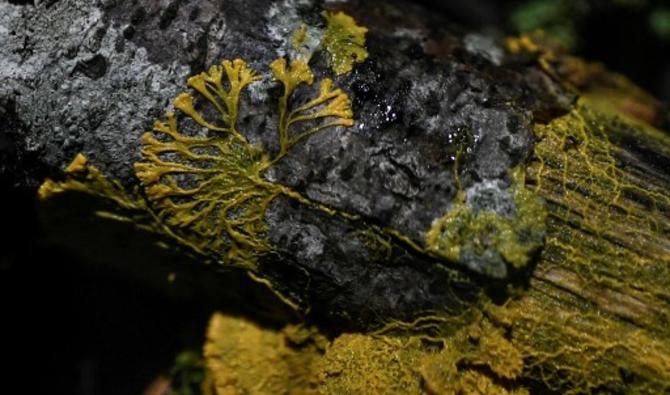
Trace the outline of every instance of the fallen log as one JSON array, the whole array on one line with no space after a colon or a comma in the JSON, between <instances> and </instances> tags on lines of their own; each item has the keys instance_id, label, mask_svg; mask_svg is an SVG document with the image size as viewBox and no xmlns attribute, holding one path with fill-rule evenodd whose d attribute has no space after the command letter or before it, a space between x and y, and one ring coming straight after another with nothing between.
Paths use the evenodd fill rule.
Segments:
<instances>
[{"instance_id":1,"label":"fallen log","mask_svg":"<svg viewBox=\"0 0 670 395\"><path fill-rule=\"evenodd\" d=\"M251 392L546 393L638 392L663 393L670 385L669 305L669 150L667 109L622 77L568 55L537 38L521 37L502 43L444 26L445 17L408 3L211 2L138 5L120 1L90 3L72 0L26 7L0 3L3 35L0 101L14 148L35 167L22 182L39 187L45 225L54 239L92 260L119 267L154 282L186 278L186 288L203 285L228 314L213 317L204 354L210 374L204 386L219 393Z\"/></svg>"}]
</instances>

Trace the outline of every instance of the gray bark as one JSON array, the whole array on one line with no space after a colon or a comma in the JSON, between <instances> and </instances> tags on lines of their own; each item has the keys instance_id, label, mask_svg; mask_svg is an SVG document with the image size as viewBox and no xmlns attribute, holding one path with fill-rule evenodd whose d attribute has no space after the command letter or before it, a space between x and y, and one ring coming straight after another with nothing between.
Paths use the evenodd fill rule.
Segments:
<instances>
[{"instance_id":1,"label":"gray bark","mask_svg":"<svg viewBox=\"0 0 670 395\"><path fill-rule=\"evenodd\" d=\"M185 88L185 78L225 59L243 58L265 78L244 100L239 129L270 153L278 150L275 139L277 86L271 82L267 64L289 52L290 34L304 23L322 29L321 8L344 9L369 30L367 38L368 60L334 82L352 97L356 126L318 135L299 145L267 175L268 179L290 187L314 201L360 217L356 222L329 216L281 197L275 200L266 214L268 237L278 252L261 260L258 271L278 290L318 317L343 327L361 327L390 318L409 319L426 310L459 311L483 289L494 290L510 281L523 281L527 273L517 273L492 252L448 262L412 250L403 240L391 238L391 256L379 256L355 234L369 224L395 230L419 245L432 222L449 210L459 188L454 177L455 156L460 147L467 151L457 169L472 210L487 209L503 215L514 210L507 171L525 161L532 147L532 124L565 112L574 98L534 66L506 59L501 48L482 35L464 35L445 28L445 17L406 3L292 1L272 2L255 0L143 2L115 0L61 0L26 6L0 3L0 113L5 117L0 128L7 143L3 154L14 159L0 168L13 184L36 189L45 175L55 177L81 151L111 179L118 179L129 188L137 184L132 165L140 159L140 137L171 105L171 100ZM74 245L107 246L107 250L119 249L121 234L116 239L88 234L69 238ZM317 77L330 75L325 54L318 50L310 63ZM58 226L64 225L73 214L56 214ZM153 258L136 259L139 265L154 265ZM72 236L78 226L64 227ZM224 262L216 262L216 266L228 271ZM136 247L137 254L149 247Z\"/></svg>"}]
</instances>

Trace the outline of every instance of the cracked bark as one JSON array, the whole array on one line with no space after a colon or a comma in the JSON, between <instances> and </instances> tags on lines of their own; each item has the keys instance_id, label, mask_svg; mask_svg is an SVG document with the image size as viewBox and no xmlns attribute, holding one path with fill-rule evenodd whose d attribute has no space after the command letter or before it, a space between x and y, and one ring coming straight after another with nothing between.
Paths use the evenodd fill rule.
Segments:
<instances>
[{"instance_id":1,"label":"cracked bark","mask_svg":"<svg viewBox=\"0 0 670 395\"><path fill-rule=\"evenodd\" d=\"M604 70L585 66L564 55L552 60L554 68L542 68L535 55L512 55L483 37L444 27L444 17L403 1L381 6L354 1L335 4L283 2L280 14L270 12L272 4L262 1L139 3L128 1L87 2L71 0L27 6L0 3L0 100L3 182L34 191L46 176L55 177L81 151L104 173L129 188L137 184L131 165L139 159L140 137L184 86L184 79L225 58L241 57L267 75L267 63L286 52L286 43L271 32L293 30L303 22L319 27L321 7L344 9L369 29L367 44L369 59L335 82L350 94L358 123L353 129L321 134L298 146L268 177L330 207L359 215L360 221L344 221L282 198L275 200L267 214L268 236L278 252L261 260L258 272L298 306L297 312L282 304L263 284L249 280L244 271L228 268L211 257L185 256L154 247L155 240L117 223L92 224L86 215L99 207L81 197L58 198L45 204L46 226L53 238L93 261L104 261L157 283L172 271L184 272L184 293L195 283L232 313L250 316L265 323L308 320L331 332L377 328L390 320L411 320L431 310L454 316L471 310L485 298L504 304L507 313L496 324L507 329L511 343L527 353L524 384L563 391L567 388L640 391L667 390L670 369L668 267L670 263L667 189L670 182L668 134L647 130L667 128L669 117L660 104ZM464 189L480 190L481 185L502 185L486 203L502 211L511 168L525 166L527 186L545 199L549 212L545 244L530 267L493 279L484 274L488 262L478 257L451 262L412 250L405 239L391 237L389 254L378 254L355 233L369 224L398 231L411 242L421 244L433 221L449 210L459 190L456 173ZM589 381L576 374L563 380L564 372L583 363L577 354L560 354L544 336L554 330L561 342L574 335L576 348L587 353L600 347L593 339L629 336L658 357L649 362L634 343L621 342L617 353L604 352L591 363L608 365L604 379ZM280 94L271 87L267 94L252 93L243 103L247 113L240 120L240 129L270 152L278 150L270 132L277 122L270 103ZM585 106L600 114L586 122L586 134L551 134L551 124ZM327 58L317 52L311 64L317 75L328 75ZM578 167L584 161L597 165L590 178L595 190L584 190L587 168ZM455 158L462 147L471 149L454 172ZM598 143L589 146L585 137L607 141L607 154ZM521 297L506 293L509 284L522 288ZM611 154L611 167L596 168L602 158ZM541 384L538 372L548 372L549 378ZM606 133L591 130L598 121ZM611 197L605 189L621 189Z\"/></svg>"}]
</instances>

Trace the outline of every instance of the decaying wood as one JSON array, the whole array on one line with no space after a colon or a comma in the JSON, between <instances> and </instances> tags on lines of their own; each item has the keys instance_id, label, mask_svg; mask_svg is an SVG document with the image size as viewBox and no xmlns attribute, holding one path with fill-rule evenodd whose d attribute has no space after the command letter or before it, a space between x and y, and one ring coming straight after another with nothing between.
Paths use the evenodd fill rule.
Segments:
<instances>
[{"instance_id":1,"label":"decaying wood","mask_svg":"<svg viewBox=\"0 0 670 395\"><path fill-rule=\"evenodd\" d=\"M49 176L41 191L45 225L55 239L93 261L102 261L155 284L177 278L171 289L219 299L225 313L213 316L204 355L210 373L203 390L218 393L662 393L670 391L670 141L667 109L619 75L570 56L535 37L511 38L506 44L445 28L445 17L401 1L385 3L296 1L173 2L169 7L125 1L68 1L28 6L0 3L0 130L8 136L14 161L0 167L18 186L36 189ZM260 170L233 173L248 180L244 201L261 206L237 206L215 225L244 224L227 232L215 232L187 215L177 216L170 207L202 207L183 191L194 186L186 177L165 180L151 172L182 170L192 163L178 157L174 142L196 141L200 148L181 155L205 155L230 162L233 152L244 166L258 162ZM233 120L221 117L238 142L221 138L224 128L203 121L210 113L197 101L198 81L215 81L215 73L235 69L245 90L225 97L236 105ZM337 121L322 131L292 138L282 117L290 105L300 109L313 98L338 102L320 117ZM335 21L350 31L351 63L333 57L333 39L323 39ZM183 200L154 198L165 190L182 193ZM226 173L218 173L218 184L235 189ZM217 166L210 164L196 169L204 174ZM185 95L187 75L196 75ZM182 111L178 116L161 114L167 109ZM176 123L192 126L177 132ZM173 156L157 157L169 148Z\"/></svg>"}]
</instances>

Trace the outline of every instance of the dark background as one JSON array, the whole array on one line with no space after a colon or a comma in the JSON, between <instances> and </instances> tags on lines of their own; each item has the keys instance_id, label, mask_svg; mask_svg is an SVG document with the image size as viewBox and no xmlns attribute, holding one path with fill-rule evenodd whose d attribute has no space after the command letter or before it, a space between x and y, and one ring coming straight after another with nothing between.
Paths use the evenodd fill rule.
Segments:
<instances>
[{"instance_id":1,"label":"dark background","mask_svg":"<svg viewBox=\"0 0 670 395\"><path fill-rule=\"evenodd\" d=\"M35 191L25 179L24 170L12 165L17 162L30 163L30 158L21 158L4 133L13 126L1 118L8 115L0 113L0 222L4 234L0 239L0 299L2 303L2 353L11 368L3 370L0 393L41 393L90 395L138 394L157 376L168 372L178 352L189 349L200 350L208 318L215 306L214 301L176 298L108 269L81 262L72 254L49 245L44 239L35 207ZM588 59L601 62L611 69L623 73L664 101L670 101L670 34L663 30L664 3L670 8L670 2L636 0L524 1L471 0L467 1L425 0L426 5L443 10L451 19L467 28L485 31L498 36L540 26L553 33L576 53ZM32 1L14 1L13 3L32 4Z\"/></svg>"},{"instance_id":2,"label":"dark background","mask_svg":"<svg viewBox=\"0 0 670 395\"><path fill-rule=\"evenodd\" d=\"M424 4L443 10L446 15L467 28L492 33L498 36L527 32L539 28L565 45L574 53L588 60L604 63L610 70L622 73L666 103L670 100L670 0L532 0L514 1L476 0L469 1L457 0L423 0Z\"/></svg>"}]
</instances>

